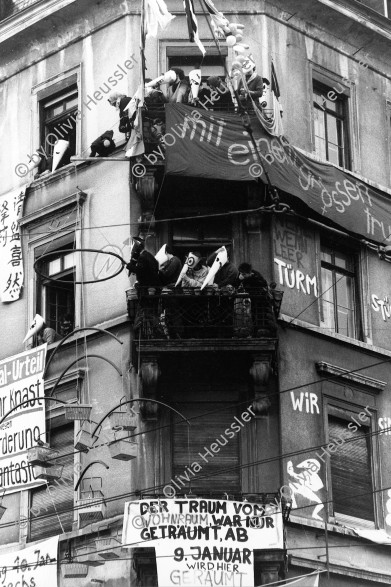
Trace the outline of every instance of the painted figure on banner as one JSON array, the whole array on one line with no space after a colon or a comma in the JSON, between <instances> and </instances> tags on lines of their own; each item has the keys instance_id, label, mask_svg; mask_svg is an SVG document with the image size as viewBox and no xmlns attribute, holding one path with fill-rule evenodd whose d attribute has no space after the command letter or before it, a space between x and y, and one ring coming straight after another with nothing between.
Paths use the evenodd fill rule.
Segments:
<instances>
[{"instance_id":1,"label":"painted figure on banner","mask_svg":"<svg viewBox=\"0 0 391 587\"><path fill-rule=\"evenodd\" d=\"M291 460L287 465L287 471L292 480L289 482L289 486L292 491L292 510L299 509L296 497L300 496L311 502L316 504L311 517L322 522L323 518L318 514L323 510L324 506L318 493L324 486L323 482L319 475L320 467L319 461L315 459L308 459L295 466L302 471L296 472Z\"/></svg>"}]
</instances>

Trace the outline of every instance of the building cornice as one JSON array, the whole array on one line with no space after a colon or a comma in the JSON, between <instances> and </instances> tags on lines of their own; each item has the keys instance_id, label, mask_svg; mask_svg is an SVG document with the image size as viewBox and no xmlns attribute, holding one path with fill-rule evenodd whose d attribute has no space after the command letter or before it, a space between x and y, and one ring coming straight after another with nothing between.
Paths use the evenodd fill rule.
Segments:
<instances>
[{"instance_id":1,"label":"building cornice","mask_svg":"<svg viewBox=\"0 0 391 587\"><path fill-rule=\"evenodd\" d=\"M0 23L0 44L15 35L19 33L55 12L75 2L77 0L42 0L13 15Z\"/></svg>"}]
</instances>

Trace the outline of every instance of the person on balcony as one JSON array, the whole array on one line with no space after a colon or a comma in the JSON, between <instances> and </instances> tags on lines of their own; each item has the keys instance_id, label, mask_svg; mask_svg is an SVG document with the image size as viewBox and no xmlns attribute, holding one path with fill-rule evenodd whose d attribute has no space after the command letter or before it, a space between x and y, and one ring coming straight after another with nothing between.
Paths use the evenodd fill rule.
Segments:
<instances>
[{"instance_id":1,"label":"person on balcony","mask_svg":"<svg viewBox=\"0 0 391 587\"><path fill-rule=\"evenodd\" d=\"M231 286L234 287L237 283L239 273L238 270L234 264L230 262L228 257L226 264L225 262L217 272L214 277L214 284L220 289L227 286ZM210 267L212 266L215 260L218 253L221 249L219 249L207 258L207 266Z\"/></svg>"},{"instance_id":2,"label":"person on balcony","mask_svg":"<svg viewBox=\"0 0 391 587\"><path fill-rule=\"evenodd\" d=\"M253 269L251 263L244 262L239 265L238 269L239 273L238 279L239 281L238 286L242 285L244 289L250 293L253 292L259 292L259 290L263 290L267 291L268 286L267 282L263 276L257 271Z\"/></svg>"},{"instance_id":3,"label":"person on balcony","mask_svg":"<svg viewBox=\"0 0 391 587\"><path fill-rule=\"evenodd\" d=\"M131 99L131 98L123 94L113 91L109 96L108 100L111 106L114 106L119 112L119 117L120 121L119 126L119 132L129 135L133 127L133 121L129 117L127 108Z\"/></svg>"},{"instance_id":4,"label":"person on balcony","mask_svg":"<svg viewBox=\"0 0 391 587\"><path fill-rule=\"evenodd\" d=\"M45 343L50 344L58 341L61 340L61 336L54 329L50 327L44 322L42 326L42 328L38 333L37 337L38 341L38 344L43 344Z\"/></svg>"},{"instance_id":5,"label":"person on balcony","mask_svg":"<svg viewBox=\"0 0 391 587\"><path fill-rule=\"evenodd\" d=\"M165 250L166 260L160 265L159 272L159 277L161 285L166 286L175 284L181 272L182 267L182 263L178 257L174 255L172 248L165 244Z\"/></svg>"},{"instance_id":6,"label":"person on balcony","mask_svg":"<svg viewBox=\"0 0 391 587\"><path fill-rule=\"evenodd\" d=\"M212 104L211 108L215 111L232 111L234 108L234 106L232 98L231 93L227 85L217 76L211 76L207 79L207 83L211 90L210 95L210 100Z\"/></svg>"},{"instance_id":7,"label":"person on balcony","mask_svg":"<svg viewBox=\"0 0 391 587\"><path fill-rule=\"evenodd\" d=\"M176 73L176 77L175 81L169 83L167 90L167 99L169 103L183 103L187 104L188 100L188 96L190 91L190 87L186 81L184 71L179 68L173 67L170 69Z\"/></svg>"},{"instance_id":8,"label":"person on balcony","mask_svg":"<svg viewBox=\"0 0 391 587\"><path fill-rule=\"evenodd\" d=\"M243 72L245 76L248 92L244 85L241 78L238 85L238 92L242 107L252 109L253 107L251 99L258 104L263 94L264 88L263 86L264 80L256 71L256 65L252 58L248 56L248 60L243 65ZM265 78L265 82L270 83Z\"/></svg>"},{"instance_id":9,"label":"person on balcony","mask_svg":"<svg viewBox=\"0 0 391 587\"><path fill-rule=\"evenodd\" d=\"M182 278L182 286L193 287L201 287L208 273L208 268L203 262L201 253L199 251L191 252L192 257L190 258L194 259L193 265L191 267L189 262L190 259L188 257L187 263L189 264L189 268L186 273Z\"/></svg>"}]
</instances>

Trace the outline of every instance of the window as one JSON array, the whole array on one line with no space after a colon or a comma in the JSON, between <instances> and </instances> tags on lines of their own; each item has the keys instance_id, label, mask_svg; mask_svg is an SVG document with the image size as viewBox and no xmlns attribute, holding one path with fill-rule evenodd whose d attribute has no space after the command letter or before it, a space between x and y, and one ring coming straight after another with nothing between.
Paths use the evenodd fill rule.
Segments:
<instances>
[{"instance_id":1,"label":"window","mask_svg":"<svg viewBox=\"0 0 391 587\"><path fill-rule=\"evenodd\" d=\"M51 255L45 258L39 266L39 271L44 277L38 278L37 305L37 312L43 316L48 327L53 328L59 335L66 335L62 332L64 321L70 322L74 325L75 303L75 274L76 260L72 242L66 245L58 246L53 250ZM51 252L46 245L38 248L35 252L37 258L46 253Z\"/></svg>"},{"instance_id":2,"label":"window","mask_svg":"<svg viewBox=\"0 0 391 587\"><path fill-rule=\"evenodd\" d=\"M357 303L358 297L357 293L356 264L355 256L348 252L340 250L325 244L321 244L321 318L322 326L333 331L352 338L359 338L359 317L357 309Z\"/></svg>"},{"instance_id":3,"label":"window","mask_svg":"<svg viewBox=\"0 0 391 587\"><path fill-rule=\"evenodd\" d=\"M52 429L49 434L49 443L51 448L58 450L59 454L56 464L63 466L61 478L41 487L31 490L30 501L30 541L38 540L72 530L74 511L74 423L68 423L63 419L62 424Z\"/></svg>"},{"instance_id":4,"label":"window","mask_svg":"<svg viewBox=\"0 0 391 587\"><path fill-rule=\"evenodd\" d=\"M182 257L192 250L199 250L205 258L223 245L228 246L231 244L232 236L231 222L230 218L224 217L214 217L197 220L178 221L173 224L172 243L178 253Z\"/></svg>"},{"instance_id":5,"label":"window","mask_svg":"<svg viewBox=\"0 0 391 587\"><path fill-rule=\"evenodd\" d=\"M191 488L194 492L203 494L219 492L235 493L240 491L239 455L239 436L237 435L232 439L226 435L225 431L235 422L236 408L223 403L211 403L207 402L199 403L188 402L184 404L178 404L178 410L186 417L191 419L190 441L188 454L188 425L184 422L178 422L178 418L174 416L173 451L173 480L177 474L184 484L183 492L190 491L190 486L186 477L190 478ZM194 462L199 463L202 468L198 475L207 477L199 480L185 469ZM208 456L206 452L213 442L217 442L220 450L212 457ZM223 469L230 469L221 474L216 474ZM206 461L199 455L206 455Z\"/></svg>"},{"instance_id":6,"label":"window","mask_svg":"<svg viewBox=\"0 0 391 587\"><path fill-rule=\"evenodd\" d=\"M220 76L225 79L225 71L224 67L228 55L228 51L226 47L221 47L221 56L215 47L206 47L207 53L203 59L201 57L198 47L180 46L169 46L166 48L167 62L167 69L174 67L178 67L182 69L187 77L192 69L199 68L202 60L202 79L205 82L210 75Z\"/></svg>"},{"instance_id":7,"label":"window","mask_svg":"<svg viewBox=\"0 0 391 587\"><path fill-rule=\"evenodd\" d=\"M339 444L337 449L330 453L328 473L330 477L329 489L331 490L332 508L331 514L341 519L346 516L361 519L371 522L375 522L374 493L374 487L372 467L373 457L372 439L370 435L372 428L372 418L369 409L352 411L340 407L328 405L328 443L333 442L334 438ZM356 440L347 442L351 437Z\"/></svg>"},{"instance_id":8,"label":"window","mask_svg":"<svg viewBox=\"0 0 391 587\"><path fill-rule=\"evenodd\" d=\"M344 168L350 168L350 157L348 143L348 126L347 97L343 93L342 85L338 82L332 87L328 87L314 81L313 92L313 104L315 151L319 157Z\"/></svg>"},{"instance_id":9,"label":"window","mask_svg":"<svg viewBox=\"0 0 391 587\"><path fill-rule=\"evenodd\" d=\"M78 110L78 94L77 85L73 85L58 93L40 101L41 137L41 145L43 145L48 157L52 157L55 143L57 139L69 141L69 147L62 157L57 169L67 165L70 161L70 157L76 154L76 114Z\"/></svg>"}]
</instances>

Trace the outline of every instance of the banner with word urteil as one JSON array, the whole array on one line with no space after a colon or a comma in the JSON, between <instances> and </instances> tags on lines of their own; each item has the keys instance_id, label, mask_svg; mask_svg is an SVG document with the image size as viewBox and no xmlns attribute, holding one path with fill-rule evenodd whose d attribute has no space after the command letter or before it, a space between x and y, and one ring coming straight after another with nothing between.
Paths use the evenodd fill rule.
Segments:
<instances>
[{"instance_id":1,"label":"banner with word urteil","mask_svg":"<svg viewBox=\"0 0 391 587\"><path fill-rule=\"evenodd\" d=\"M17 408L0 424L0 490L8 493L28 489L46 482L35 479L33 468L27 460L27 449L37 445L39 440L45 441L45 410L43 374L45 363L47 344L32 349L0 361L0 420L13 408Z\"/></svg>"},{"instance_id":2,"label":"banner with word urteil","mask_svg":"<svg viewBox=\"0 0 391 587\"><path fill-rule=\"evenodd\" d=\"M278 506L236 501L199 499L163 499L135 501L125 504L123 539L123 547L155 547L159 585L166 587L177 585L250 587L254 585L254 549L283 549L283 527L281 510Z\"/></svg>"}]
</instances>

